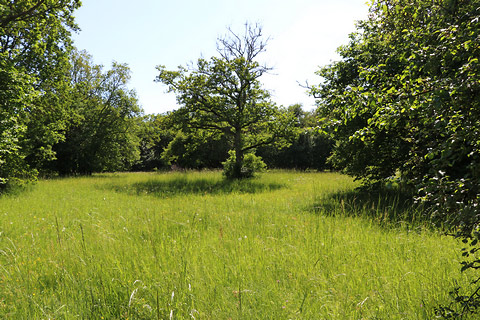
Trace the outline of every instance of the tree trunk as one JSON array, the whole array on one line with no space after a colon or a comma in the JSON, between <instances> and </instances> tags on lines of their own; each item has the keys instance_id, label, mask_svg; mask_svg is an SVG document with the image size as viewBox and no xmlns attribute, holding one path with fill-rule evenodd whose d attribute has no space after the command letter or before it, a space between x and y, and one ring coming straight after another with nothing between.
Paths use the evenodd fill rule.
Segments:
<instances>
[{"instance_id":1,"label":"tree trunk","mask_svg":"<svg viewBox=\"0 0 480 320\"><path fill-rule=\"evenodd\" d=\"M242 168L244 159L243 144L243 138L240 130L236 130L235 135L234 143L235 157L234 178L242 178Z\"/></svg>"}]
</instances>

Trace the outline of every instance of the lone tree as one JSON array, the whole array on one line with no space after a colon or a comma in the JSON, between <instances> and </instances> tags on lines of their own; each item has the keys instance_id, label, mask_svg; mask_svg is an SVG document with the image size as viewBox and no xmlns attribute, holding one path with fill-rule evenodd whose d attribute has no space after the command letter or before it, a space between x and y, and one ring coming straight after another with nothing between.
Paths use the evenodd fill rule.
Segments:
<instances>
[{"instance_id":1,"label":"lone tree","mask_svg":"<svg viewBox=\"0 0 480 320\"><path fill-rule=\"evenodd\" d=\"M178 71L169 71L163 66L157 66L159 74L155 81L167 85L170 92L175 92L180 108L175 112L178 119L190 129L208 130L222 133L229 139L235 156L233 171L229 177L236 178L242 178L249 175L244 167L245 154L252 151L261 146L275 143L284 143L286 138L291 134L293 118L288 113L271 102L269 92L263 89L258 79L272 68L256 62L258 55L265 51L268 39L264 40L261 26L245 24L245 34L239 35L229 29L226 37L217 40L217 51L220 57L213 57L208 60L200 58L195 65L187 67L179 67Z\"/></svg>"}]
</instances>

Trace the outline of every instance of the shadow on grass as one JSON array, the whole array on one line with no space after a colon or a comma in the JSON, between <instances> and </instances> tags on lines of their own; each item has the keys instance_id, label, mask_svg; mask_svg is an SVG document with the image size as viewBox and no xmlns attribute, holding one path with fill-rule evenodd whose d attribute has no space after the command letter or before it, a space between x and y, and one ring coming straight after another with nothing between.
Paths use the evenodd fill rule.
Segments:
<instances>
[{"instance_id":1,"label":"shadow on grass","mask_svg":"<svg viewBox=\"0 0 480 320\"><path fill-rule=\"evenodd\" d=\"M223 179L219 180L209 179L189 179L185 177L176 177L176 178L165 180L153 179L148 181L135 183L127 186L113 186L113 190L142 195L152 195L160 197L180 195L191 194L218 194L241 193L257 193L277 190L285 187L285 185L277 183L264 183L255 179L235 180L229 180Z\"/></svg>"},{"instance_id":2,"label":"shadow on grass","mask_svg":"<svg viewBox=\"0 0 480 320\"><path fill-rule=\"evenodd\" d=\"M359 188L351 191L345 191L331 194L315 202L311 210L318 214L330 216L353 216L367 218L377 222L385 226L394 226L403 225L415 227L431 227L430 220L420 205L414 203L412 195L394 188L368 189Z\"/></svg>"},{"instance_id":3,"label":"shadow on grass","mask_svg":"<svg viewBox=\"0 0 480 320\"><path fill-rule=\"evenodd\" d=\"M0 185L0 199L4 197L19 197L29 193L33 191L37 182L33 181L32 182L28 182L23 184L18 184L10 185L6 186Z\"/></svg>"}]
</instances>

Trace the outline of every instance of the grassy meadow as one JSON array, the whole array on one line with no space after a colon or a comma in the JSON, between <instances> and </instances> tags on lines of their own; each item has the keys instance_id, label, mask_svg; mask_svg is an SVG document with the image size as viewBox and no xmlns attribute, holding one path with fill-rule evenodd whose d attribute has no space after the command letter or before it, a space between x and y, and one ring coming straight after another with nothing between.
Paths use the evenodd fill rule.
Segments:
<instances>
[{"instance_id":1,"label":"grassy meadow","mask_svg":"<svg viewBox=\"0 0 480 320\"><path fill-rule=\"evenodd\" d=\"M22 193L0 197L0 319L428 319L434 317L433 307L450 302L448 292L457 284L468 287L469 273L459 273L460 243L433 231L421 221L419 213L405 206L399 198L385 196L362 199L351 192L357 185L351 178L335 173L308 173L273 171L247 181L226 182L218 172L156 173L129 173L96 175L89 177L43 180Z\"/></svg>"}]
</instances>

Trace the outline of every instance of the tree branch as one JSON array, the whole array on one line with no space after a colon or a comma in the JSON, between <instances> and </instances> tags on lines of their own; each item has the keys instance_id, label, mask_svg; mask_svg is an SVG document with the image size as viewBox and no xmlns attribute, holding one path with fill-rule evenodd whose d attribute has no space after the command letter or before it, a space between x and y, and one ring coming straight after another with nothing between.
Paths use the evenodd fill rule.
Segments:
<instances>
[{"instance_id":1,"label":"tree branch","mask_svg":"<svg viewBox=\"0 0 480 320\"><path fill-rule=\"evenodd\" d=\"M272 143L278 138L275 134L267 140L261 141L253 145L243 148L242 151L244 152L249 150L254 149L261 146L267 145Z\"/></svg>"},{"instance_id":2,"label":"tree branch","mask_svg":"<svg viewBox=\"0 0 480 320\"><path fill-rule=\"evenodd\" d=\"M35 12L41 5L45 3L45 0L40 0L40 1L29 9L25 11L14 14L2 19L0 23L0 27L5 28L8 24L12 22L19 21L24 17L27 18L32 17L36 15L41 14L41 12L35 13Z\"/></svg>"}]
</instances>

